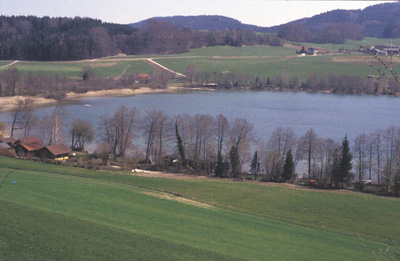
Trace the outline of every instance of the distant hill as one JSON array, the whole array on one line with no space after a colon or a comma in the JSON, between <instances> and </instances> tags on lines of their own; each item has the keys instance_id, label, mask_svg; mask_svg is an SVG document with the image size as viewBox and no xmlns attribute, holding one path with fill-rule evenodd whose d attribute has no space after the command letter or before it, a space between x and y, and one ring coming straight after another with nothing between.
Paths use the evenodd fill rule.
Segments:
<instances>
[{"instance_id":1,"label":"distant hill","mask_svg":"<svg viewBox=\"0 0 400 261\"><path fill-rule=\"evenodd\" d=\"M209 30L213 29L220 30L224 30L228 28L235 29L239 28L243 30L247 29L251 29L257 32L267 32L270 30L265 27L261 27L254 25L244 24L239 21L235 19L223 16L211 15L202 15L198 16L182 16L160 17L156 17L150 18L136 23L128 24L135 28L139 28L147 26L149 20L166 21L180 28L188 28L192 30Z\"/></svg>"},{"instance_id":2,"label":"distant hill","mask_svg":"<svg viewBox=\"0 0 400 261\"><path fill-rule=\"evenodd\" d=\"M344 23L355 24L361 26L364 35L368 37L377 37L396 38L400 37L400 2L394 3L387 3L370 6L362 10L335 10L316 15L310 18L305 18L289 22L294 24L306 27L312 32L316 32L332 24L337 24ZM285 25L279 25L281 26L269 27L270 31L277 32Z\"/></svg>"},{"instance_id":3,"label":"distant hill","mask_svg":"<svg viewBox=\"0 0 400 261\"><path fill-rule=\"evenodd\" d=\"M337 24L354 24L360 26L365 36L372 37L379 37L396 38L400 37L400 3L396 2L394 3L387 3L370 6L362 10L335 10L316 15L310 18L305 18L289 22L291 23L305 27L311 32L316 32L324 28ZM145 27L149 20L154 19L160 21L167 21L180 28L189 28L193 30L208 30L213 29L220 30L224 30L228 28L235 29L251 29L257 32L273 32L278 33L285 24L271 27L262 27L254 25L244 24L237 20L232 18L221 16L216 16L202 15L200 16L183 16L161 17L155 17L135 23L129 24L131 26L137 28Z\"/></svg>"}]
</instances>

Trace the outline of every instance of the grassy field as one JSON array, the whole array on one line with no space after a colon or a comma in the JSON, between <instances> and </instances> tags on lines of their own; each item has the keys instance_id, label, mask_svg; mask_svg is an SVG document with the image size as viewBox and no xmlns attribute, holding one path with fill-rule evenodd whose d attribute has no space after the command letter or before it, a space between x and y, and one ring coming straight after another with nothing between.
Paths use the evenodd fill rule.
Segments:
<instances>
[{"instance_id":1,"label":"grassy field","mask_svg":"<svg viewBox=\"0 0 400 261\"><path fill-rule=\"evenodd\" d=\"M399 46L400 44L400 39L393 39L375 38L367 37L362 40L363 41L347 40L345 44L327 44L305 43L294 43L301 46L303 45L307 46L311 46L323 48L337 51L340 48L351 49L349 50L355 49L359 49L360 44L361 45L367 47L377 45L389 45L391 44Z\"/></svg>"},{"instance_id":2,"label":"grassy field","mask_svg":"<svg viewBox=\"0 0 400 261\"><path fill-rule=\"evenodd\" d=\"M98 76L106 78L107 77L118 77L125 73L130 73L134 72L143 73L149 73L153 67L142 61L136 60L109 61L105 59L103 60L64 62L40 62L20 61L12 66L15 67L24 74L32 73L34 75L46 74L70 77L80 77L83 67L87 65L91 66ZM8 69L11 67L9 67L0 68L0 72ZM8 61L3 64L5 65L10 63L13 61Z\"/></svg>"},{"instance_id":3,"label":"grassy field","mask_svg":"<svg viewBox=\"0 0 400 261\"><path fill-rule=\"evenodd\" d=\"M165 59L154 59L159 63L175 71L183 73L187 67L192 64L200 71L207 71L211 73L216 72L231 72L240 73L251 76L257 75L261 77L272 77L279 74L284 69L289 77L298 76L301 81L306 81L307 77L312 74L329 73L352 75L364 77L374 72L367 63L351 64L347 62L342 63L333 61L335 56L309 56L304 57L293 55L284 59L274 58L246 58L242 59L238 58L195 58L181 59L177 58Z\"/></svg>"},{"instance_id":4,"label":"grassy field","mask_svg":"<svg viewBox=\"0 0 400 261\"><path fill-rule=\"evenodd\" d=\"M111 259L184 260L267 260L363 260L373 258L369 251L376 253L387 248L387 240L392 240L395 245L391 248L398 250L400 245L400 200L356 193L321 192L237 182L227 180L146 178L119 173L98 172L0 157L0 180L13 169L0 191L0 260L52 259L60 260L83 259L107 260Z\"/></svg>"},{"instance_id":5,"label":"grassy field","mask_svg":"<svg viewBox=\"0 0 400 261\"><path fill-rule=\"evenodd\" d=\"M40 74L56 74L60 76L79 77L83 66L90 65L100 77L118 77L125 73L149 73L153 67L139 59L150 57L159 63L175 71L183 73L188 65L194 64L200 71L217 72L232 72L245 74L250 76L271 77L285 70L289 76L298 75L301 81L305 81L309 75L316 73L330 73L352 75L364 77L375 72L365 60L360 60L360 54L342 55L330 55L307 57L300 57L295 53L295 49L285 47L259 46L231 47L225 46L210 47L195 49L187 53L168 55L134 56L113 57L91 60L64 62L34 62L20 61L13 65L25 74L31 73L35 75ZM359 42L350 41L344 45L324 44L303 44L309 46L311 45L336 50L342 47L350 49L357 49L360 43L367 46L388 43L387 39L367 38ZM1 61L0 66L8 64L13 61ZM400 45L400 40L394 39L393 44ZM11 67L2 67L0 72L6 70Z\"/></svg>"}]
</instances>

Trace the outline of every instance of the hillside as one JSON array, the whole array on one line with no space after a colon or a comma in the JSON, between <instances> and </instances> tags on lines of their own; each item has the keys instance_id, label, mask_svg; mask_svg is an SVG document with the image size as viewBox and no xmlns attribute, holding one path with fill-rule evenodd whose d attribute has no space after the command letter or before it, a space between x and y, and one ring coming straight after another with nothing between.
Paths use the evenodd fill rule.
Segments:
<instances>
[{"instance_id":1,"label":"hillside","mask_svg":"<svg viewBox=\"0 0 400 261\"><path fill-rule=\"evenodd\" d=\"M393 244L386 255L399 250L399 200L349 192L314 191L294 188L214 179L182 179L135 176L127 172L112 172L87 170L0 157L2 187L1 192L0 260L46 259L51 260L95 260L126 259L156 260L266 260L321 260L322 255L324 260L366 260L372 258L383 258L386 253L379 252L387 249L387 239Z\"/></svg>"},{"instance_id":2,"label":"hillside","mask_svg":"<svg viewBox=\"0 0 400 261\"><path fill-rule=\"evenodd\" d=\"M305 18L293 21L289 23L271 27L262 27L254 25L244 24L237 20L228 17L220 16L209 16L205 15L197 16L182 16L160 17L155 17L135 23L128 24L135 28L147 27L148 21L153 20L168 22L180 28L189 28L192 30L209 30L213 29L220 30L224 30L228 28L235 29L250 29L256 32L264 32L277 33L286 25L292 23L306 28L313 33L337 24L349 24L358 25L366 37L377 37L396 38L400 37L400 7L400 3L385 3L368 7L362 10L335 10L316 15L309 18Z\"/></svg>"},{"instance_id":3,"label":"hillside","mask_svg":"<svg viewBox=\"0 0 400 261\"><path fill-rule=\"evenodd\" d=\"M370 6L362 10L335 10L316 15L310 18L305 18L290 22L302 26L307 28L312 32L318 31L332 24L355 24L360 26L365 36L370 37L375 37L396 38L400 37L400 3L396 2L397 3L387 3ZM268 28L274 32L278 32L284 25Z\"/></svg>"},{"instance_id":4,"label":"hillside","mask_svg":"<svg viewBox=\"0 0 400 261\"><path fill-rule=\"evenodd\" d=\"M224 30L228 28L235 29L239 28L243 30L251 29L256 32L268 32L268 29L265 27L261 27L254 25L244 24L239 21L235 19L223 16L211 15L202 15L198 16L181 16L159 17L155 17L140 21L129 25L135 28L141 28L147 26L150 20L166 21L180 28L188 28L192 30L209 30L213 29L218 30Z\"/></svg>"}]
</instances>

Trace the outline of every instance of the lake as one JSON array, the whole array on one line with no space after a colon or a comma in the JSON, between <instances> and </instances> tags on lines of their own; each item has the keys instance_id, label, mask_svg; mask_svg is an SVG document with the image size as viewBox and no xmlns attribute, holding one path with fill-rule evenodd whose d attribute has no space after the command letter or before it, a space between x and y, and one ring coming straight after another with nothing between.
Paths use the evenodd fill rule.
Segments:
<instances>
[{"instance_id":1,"label":"lake","mask_svg":"<svg viewBox=\"0 0 400 261\"><path fill-rule=\"evenodd\" d=\"M312 127L319 137L332 138L337 141L341 141L346 134L352 142L359 133L370 133L380 129L385 129L391 126L400 126L400 99L393 96L358 95L319 93L268 91L197 91L193 92L168 94L149 94L126 97L118 97L102 98L96 97L82 99L76 102L68 104L65 107L69 113L69 121L74 118L81 118L91 120L96 127L99 117L106 113L113 114L118 107L125 104L128 108L136 107L144 115L147 110L161 110L170 116L185 113L193 115L197 113L215 115L222 113L230 120L237 118L246 118L249 122L253 123L256 136L262 140L267 140L274 129L278 127L291 127L299 137ZM44 107L37 110L39 117L51 114L55 107ZM10 116L4 113L0 115L0 121L10 122ZM84 105L90 104L91 108Z\"/></svg>"}]
</instances>

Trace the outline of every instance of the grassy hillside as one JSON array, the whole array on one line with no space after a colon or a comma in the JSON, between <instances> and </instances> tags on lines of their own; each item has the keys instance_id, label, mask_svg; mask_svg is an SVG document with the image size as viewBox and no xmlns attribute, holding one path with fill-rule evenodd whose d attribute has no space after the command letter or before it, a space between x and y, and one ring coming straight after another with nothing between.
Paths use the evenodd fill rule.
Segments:
<instances>
[{"instance_id":1,"label":"grassy hillside","mask_svg":"<svg viewBox=\"0 0 400 261\"><path fill-rule=\"evenodd\" d=\"M142 61L134 60L123 61L125 60L112 61L102 60L66 62L39 62L21 61L11 66L15 67L24 74L32 73L33 75L46 74L70 77L80 77L83 67L87 65L91 66L98 76L105 78L108 77L118 77L122 74L135 72L142 73L149 73L153 67ZM0 72L5 71L11 67L9 67L0 68ZM13 62L11 61L0 63L0 66Z\"/></svg>"},{"instance_id":2,"label":"grassy hillside","mask_svg":"<svg viewBox=\"0 0 400 261\"><path fill-rule=\"evenodd\" d=\"M38 259L126 259L218 260L229 259L263 260L267 259L306 260L358 260L372 258L366 247L376 253L386 248L385 242L390 238L399 247L400 200L355 193L341 193L310 191L219 180L180 180L131 176L126 173L98 172L0 157L0 175L1 181L10 170L15 169L9 176L0 191L1 216L0 237L0 259L9 260ZM363 238L365 246L360 242L358 235ZM179 197L169 192L179 193Z\"/></svg>"},{"instance_id":3,"label":"grassy hillside","mask_svg":"<svg viewBox=\"0 0 400 261\"><path fill-rule=\"evenodd\" d=\"M278 74L284 69L289 76L297 75L304 82L310 74L329 73L353 75L364 77L375 72L366 61L360 58L360 54L342 55L329 55L309 57L300 57L295 53L295 49L285 47L259 46L232 47L226 46L215 46L191 50L187 53L159 56L149 56L161 64L183 74L188 65L194 64L200 71L217 72L232 72L244 74L251 76L256 75L263 77L272 76ZM141 60L146 56L127 56L123 57L109 57L100 59L69 62L31 62L21 61L13 65L25 74L31 73L36 74L56 74L60 76L79 77L83 66L90 65L100 77L117 77L125 73L149 73L153 67ZM349 49L357 49L359 42L349 42L343 45L321 44L312 44L316 46L336 50L342 47ZM388 43L387 39L367 38L360 42L367 46ZM13 61L1 61L0 66L8 64ZM392 40L393 44L400 44L398 40ZM0 72L8 69L10 67L2 67ZM311 44L304 43L307 47Z\"/></svg>"}]
</instances>

